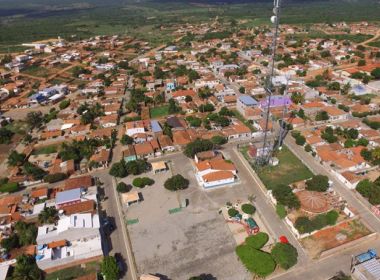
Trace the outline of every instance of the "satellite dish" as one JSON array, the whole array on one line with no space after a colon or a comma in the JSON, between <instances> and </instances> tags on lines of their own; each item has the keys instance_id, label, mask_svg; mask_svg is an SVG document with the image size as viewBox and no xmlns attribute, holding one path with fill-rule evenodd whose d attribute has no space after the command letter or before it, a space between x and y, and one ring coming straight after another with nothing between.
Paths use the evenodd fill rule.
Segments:
<instances>
[{"instance_id":1,"label":"satellite dish","mask_svg":"<svg viewBox=\"0 0 380 280\"><path fill-rule=\"evenodd\" d=\"M272 16L270 19L270 21L274 24L276 22L277 18L276 16Z\"/></svg>"}]
</instances>

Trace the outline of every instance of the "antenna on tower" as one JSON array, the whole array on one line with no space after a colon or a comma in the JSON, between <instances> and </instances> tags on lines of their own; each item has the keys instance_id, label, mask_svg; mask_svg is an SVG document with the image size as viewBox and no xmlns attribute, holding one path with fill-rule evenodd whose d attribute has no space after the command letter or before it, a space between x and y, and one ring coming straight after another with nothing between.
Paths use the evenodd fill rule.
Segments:
<instances>
[{"instance_id":1,"label":"antenna on tower","mask_svg":"<svg viewBox=\"0 0 380 280\"><path fill-rule=\"evenodd\" d=\"M262 151L256 158L256 166L262 166L267 165L272 155L273 149L274 147L269 143L271 142L268 138L269 123L271 103L272 96L274 89L273 83L275 64L275 59L277 51L277 45L279 34L279 24L280 8L280 4L281 0L274 0L273 16L270 19L274 27L274 32L271 49L272 48L271 61L269 69L269 73L266 80L265 86L265 90L267 94L267 99L265 117L265 127Z\"/></svg>"}]
</instances>

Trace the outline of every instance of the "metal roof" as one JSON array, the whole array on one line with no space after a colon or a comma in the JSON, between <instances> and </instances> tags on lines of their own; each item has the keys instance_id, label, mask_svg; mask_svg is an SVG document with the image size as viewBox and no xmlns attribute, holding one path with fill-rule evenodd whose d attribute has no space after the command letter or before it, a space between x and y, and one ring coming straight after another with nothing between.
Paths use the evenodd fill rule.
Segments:
<instances>
[{"instance_id":1,"label":"metal roof","mask_svg":"<svg viewBox=\"0 0 380 280\"><path fill-rule=\"evenodd\" d=\"M239 97L239 101L245 105L248 106L253 106L258 104L258 103L255 99L250 96L246 95L242 95Z\"/></svg>"},{"instance_id":2,"label":"metal roof","mask_svg":"<svg viewBox=\"0 0 380 280\"><path fill-rule=\"evenodd\" d=\"M163 131L162 130L162 129L158 121L156 120L151 120L151 126L152 130L154 133L159 132Z\"/></svg>"},{"instance_id":3,"label":"metal roof","mask_svg":"<svg viewBox=\"0 0 380 280\"><path fill-rule=\"evenodd\" d=\"M72 201L79 200L81 197L81 188L77 188L75 189L68 190L66 191L58 192L56 196L56 204L60 204Z\"/></svg>"},{"instance_id":4,"label":"metal roof","mask_svg":"<svg viewBox=\"0 0 380 280\"><path fill-rule=\"evenodd\" d=\"M370 260L365 262L359 265L361 266L370 274L375 278L373 279L380 279L380 264L378 260L376 259L372 259Z\"/></svg>"}]
</instances>

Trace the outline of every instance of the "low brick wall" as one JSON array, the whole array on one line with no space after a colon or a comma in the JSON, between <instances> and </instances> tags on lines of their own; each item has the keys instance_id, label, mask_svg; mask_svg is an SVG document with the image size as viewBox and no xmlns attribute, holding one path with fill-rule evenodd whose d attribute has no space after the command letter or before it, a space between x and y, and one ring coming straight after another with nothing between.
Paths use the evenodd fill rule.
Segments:
<instances>
[{"instance_id":1,"label":"low brick wall","mask_svg":"<svg viewBox=\"0 0 380 280\"><path fill-rule=\"evenodd\" d=\"M49 273L50 273L67 268L79 265L84 264L95 261L101 260L104 257L100 255L101 256L97 256L82 260L74 260L74 261L67 264L62 265L53 267L51 268L45 269L44 272Z\"/></svg>"},{"instance_id":2,"label":"low brick wall","mask_svg":"<svg viewBox=\"0 0 380 280\"><path fill-rule=\"evenodd\" d=\"M352 248L364 242L373 241L378 239L379 235L376 231L375 233L370 234L358 239L352 241L341 245L337 247L333 248L329 250L323 251L320 256L320 259L332 256L332 255L336 254L336 253L349 248Z\"/></svg>"}]
</instances>

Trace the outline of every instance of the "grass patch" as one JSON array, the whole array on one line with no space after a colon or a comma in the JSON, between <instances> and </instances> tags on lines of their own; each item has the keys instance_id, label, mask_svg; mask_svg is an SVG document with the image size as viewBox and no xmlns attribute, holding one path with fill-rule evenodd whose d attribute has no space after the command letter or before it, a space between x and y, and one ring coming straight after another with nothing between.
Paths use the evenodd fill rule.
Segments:
<instances>
[{"instance_id":1,"label":"grass patch","mask_svg":"<svg viewBox=\"0 0 380 280\"><path fill-rule=\"evenodd\" d=\"M100 270L100 264L97 262L90 262L86 264L85 263L85 267L77 266L72 267L53 272L46 275L45 278L47 280L54 280L58 279L63 280L72 280L82 276L97 272Z\"/></svg>"},{"instance_id":2,"label":"grass patch","mask_svg":"<svg viewBox=\"0 0 380 280\"><path fill-rule=\"evenodd\" d=\"M28 127L27 123L23 121L13 121L13 122L7 125L6 124L6 128L13 132L13 133L21 135L25 135Z\"/></svg>"},{"instance_id":3,"label":"grass patch","mask_svg":"<svg viewBox=\"0 0 380 280\"><path fill-rule=\"evenodd\" d=\"M150 109L150 117L153 118L157 118L166 116L170 113L168 112L169 106L167 105L163 105L165 106L157 107Z\"/></svg>"},{"instance_id":4,"label":"grass patch","mask_svg":"<svg viewBox=\"0 0 380 280\"><path fill-rule=\"evenodd\" d=\"M378 41L369 42L368 45L372 47L380 48L380 40Z\"/></svg>"},{"instance_id":5,"label":"grass patch","mask_svg":"<svg viewBox=\"0 0 380 280\"><path fill-rule=\"evenodd\" d=\"M251 131L251 132L255 132L256 130L251 123L247 120L236 110L230 110L234 113L235 117L245 124Z\"/></svg>"},{"instance_id":6,"label":"grass patch","mask_svg":"<svg viewBox=\"0 0 380 280\"><path fill-rule=\"evenodd\" d=\"M279 160L279 166L266 166L256 172L264 184L268 189L272 189L273 187L281 184L288 185L292 183L310 178L314 175L313 174L286 146L283 146L282 150L278 152L276 156Z\"/></svg>"},{"instance_id":7,"label":"grass patch","mask_svg":"<svg viewBox=\"0 0 380 280\"><path fill-rule=\"evenodd\" d=\"M45 78L48 77L49 73L49 71L45 68L35 65L31 65L33 66L30 66L21 72L24 74L26 74L37 77L41 77Z\"/></svg>"},{"instance_id":8,"label":"grass patch","mask_svg":"<svg viewBox=\"0 0 380 280\"><path fill-rule=\"evenodd\" d=\"M58 146L56 145L49 145L51 146L47 146L43 147L33 150L33 155L47 154L56 153L58 150Z\"/></svg>"},{"instance_id":9,"label":"grass patch","mask_svg":"<svg viewBox=\"0 0 380 280\"><path fill-rule=\"evenodd\" d=\"M0 186L0 192L3 193L12 193L20 190L19 189L18 183L14 183L8 182L10 183L6 183Z\"/></svg>"}]
</instances>

